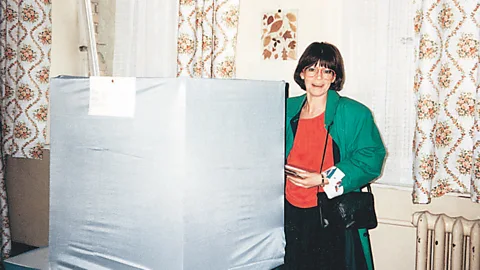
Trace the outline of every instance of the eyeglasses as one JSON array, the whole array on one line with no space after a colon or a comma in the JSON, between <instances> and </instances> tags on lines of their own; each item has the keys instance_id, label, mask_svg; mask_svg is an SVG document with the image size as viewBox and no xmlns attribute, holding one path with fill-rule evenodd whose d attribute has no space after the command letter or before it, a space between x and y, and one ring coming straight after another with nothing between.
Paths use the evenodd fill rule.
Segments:
<instances>
[{"instance_id":1,"label":"eyeglasses","mask_svg":"<svg viewBox=\"0 0 480 270\"><path fill-rule=\"evenodd\" d=\"M321 78L324 79L332 79L335 75L335 71L331 69L323 67L315 67L311 66L304 69L304 72L307 77L313 77L318 75L316 74L321 74Z\"/></svg>"}]
</instances>

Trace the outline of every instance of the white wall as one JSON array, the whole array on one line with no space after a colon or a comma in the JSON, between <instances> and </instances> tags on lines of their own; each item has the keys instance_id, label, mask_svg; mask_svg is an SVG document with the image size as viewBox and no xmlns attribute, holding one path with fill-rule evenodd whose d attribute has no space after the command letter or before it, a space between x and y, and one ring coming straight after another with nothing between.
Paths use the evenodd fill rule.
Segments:
<instances>
[{"instance_id":1,"label":"white wall","mask_svg":"<svg viewBox=\"0 0 480 270\"><path fill-rule=\"evenodd\" d=\"M261 38L262 14L267 11L298 9L298 57L312 41L325 41L335 44L342 52L342 42L348 34L340 32L343 6L352 0L335 1L321 0L302 0L296 1L278 0L265 0L261 1L251 0L242 0L240 7L240 19L237 50L237 78L268 80L284 80L290 83L291 95L297 95L303 93L293 80L293 74L297 61L285 61L263 60ZM378 227L371 231L373 254L377 270L396 270L415 269L415 245L416 231L411 224L412 214L417 211L427 210L433 213L445 213L452 216L463 216L469 219L480 219L480 204L474 204L468 199L455 196L446 196L435 200L429 205L413 205L410 188L398 188L386 185L374 184L373 189L376 201L377 213L380 223Z\"/></svg>"},{"instance_id":2,"label":"white wall","mask_svg":"<svg viewBox=\"0 0 480 270\"><path fill-rule=\"evenodd\" d=\"M83 59L78 49L79 43L78 14L78 9L77 0L52 0L52 42L51 65L50 77L52 78L59 75L82 75L82 65L80 63Z\"/></svg>"}]
</instances>

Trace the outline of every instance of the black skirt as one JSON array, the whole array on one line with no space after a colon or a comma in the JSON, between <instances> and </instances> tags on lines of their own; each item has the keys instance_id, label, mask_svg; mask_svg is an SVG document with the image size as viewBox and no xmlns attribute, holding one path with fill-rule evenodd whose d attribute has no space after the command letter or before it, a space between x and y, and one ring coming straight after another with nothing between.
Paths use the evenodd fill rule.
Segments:
<instances>
[{"instance_id":1,"label":"black skirt","mask_svg":"<svg viewBox=\"0 0 480 270\"><path fill-rule=\"evenodd\" d=\"M324 228L321 226L319 211L317 207L309 208L298 208L285 201L285 233L286 237L285 264L281 269L297 270L363 270L367 268L359 236L358 231L346 230L330 225ZM320 201L328 200L324 194L320 194Z\"/></svg>"}]
</instances>

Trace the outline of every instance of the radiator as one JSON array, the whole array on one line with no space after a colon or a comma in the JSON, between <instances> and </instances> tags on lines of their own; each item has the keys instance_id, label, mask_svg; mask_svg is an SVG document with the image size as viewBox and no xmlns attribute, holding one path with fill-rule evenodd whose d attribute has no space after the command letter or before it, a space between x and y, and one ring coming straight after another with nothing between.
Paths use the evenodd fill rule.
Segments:
<instances>
[{"instance_id":1,"label":"radiator","mask_svg":"<svg viewBox=\"0 0 480 270\"><path fill-rule=\"evenodd\" d=\"M413 225L417 228L416 247L416 270L480 270L480 220L468 220L462 217L450 217L444 214L435 215L425 211L426 212L418 212L414 213L412 220Z\"/></svg>"}]
</instances>

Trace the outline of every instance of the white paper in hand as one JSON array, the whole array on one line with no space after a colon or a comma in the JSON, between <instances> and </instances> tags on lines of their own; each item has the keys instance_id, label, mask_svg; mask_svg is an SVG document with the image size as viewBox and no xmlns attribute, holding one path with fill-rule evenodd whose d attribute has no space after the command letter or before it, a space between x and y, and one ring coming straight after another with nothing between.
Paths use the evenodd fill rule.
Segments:
<instances>
[{"instance_id":1,"label":"white paper in hand","mask_svg":"<svg viewBox=\"0 0 480 270\"><path fill-rule=\"evenodd\" d=\"M334 166L332 166L332 167L323 172L322 174L324 174L326 178L328 178L329 183L323 187L323 189L329 199L342 195L344 191L344 187L342 185L342 180L345 175L341 170Z\"/></svg>"}]
</instances>

